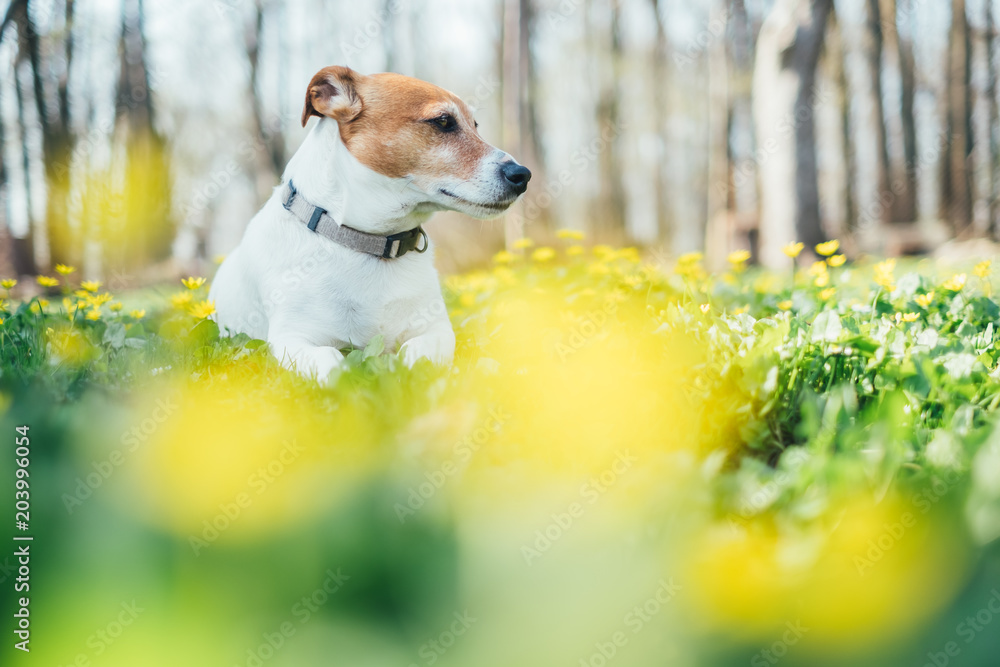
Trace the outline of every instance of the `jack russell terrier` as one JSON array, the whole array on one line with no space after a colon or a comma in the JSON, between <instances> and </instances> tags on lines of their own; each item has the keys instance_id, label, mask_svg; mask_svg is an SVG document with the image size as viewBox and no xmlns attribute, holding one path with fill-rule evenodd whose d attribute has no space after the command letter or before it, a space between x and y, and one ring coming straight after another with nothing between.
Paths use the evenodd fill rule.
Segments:
<instances>
[{"instance_id":1,"label":"jack russell terrier","mask_svg":"<svg viewBox=\"0 0 1000 667\"><path fill-rule=\"evenodd\" d=\"M481 138L470 108L455 95L424 81L389 73L364 76L344 66L320 69L307 88L302 126L314 115L320 118L286 166L281 184L249 224L239 246L223 262L213 282L209 298L215 301L217 324L230 334L243 333L266 340L273 355L286 367L323 382L343 358L341 348L363 348L376 336L382 335L387 350L400 352L408 367L423 357L441 365L453 360L455 341L433 260L433 244L421 227L435 211L456 210L484 220L506 211L526 190L531 171Z\"/></svg>"}]
</instances>

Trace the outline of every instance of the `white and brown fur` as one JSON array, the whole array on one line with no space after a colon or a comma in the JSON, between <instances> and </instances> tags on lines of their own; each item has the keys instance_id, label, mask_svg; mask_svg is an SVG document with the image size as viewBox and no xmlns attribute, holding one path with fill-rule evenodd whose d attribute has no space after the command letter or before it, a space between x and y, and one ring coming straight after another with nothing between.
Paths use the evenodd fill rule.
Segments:
<instances>
[{"instance_id":1,"label":"white and brown fur","mask_svg":"<svg viewBox=\"0 0 1000 667\"><path fill-rule=\"evenodd\" d=\"M507 154L482 140L469 107L452 93L420 80L389 73L364 76L342 66L321 69L308 85L302 119L303 125L313 116L320 117L284 170L283 181L292 180L298 193L313 205L325 208L338 223L373 234L388 235L413 229L439 210L457 210L482 219L502 213L524 192L530 174ZM282 206L279 188L249 224L240 245L224 260L210 290L219 326L229 333L242 332L267 341L274 356L285 366L324 381L343 358L341 348L362 347L381 334L389 351L400 350L407 366L422 358L444 364L453 359L455 339L443 302L431 246L426 253L411 252L397 259L383 259L348 249L314 233Z\"/></svg>"}]
</instances>

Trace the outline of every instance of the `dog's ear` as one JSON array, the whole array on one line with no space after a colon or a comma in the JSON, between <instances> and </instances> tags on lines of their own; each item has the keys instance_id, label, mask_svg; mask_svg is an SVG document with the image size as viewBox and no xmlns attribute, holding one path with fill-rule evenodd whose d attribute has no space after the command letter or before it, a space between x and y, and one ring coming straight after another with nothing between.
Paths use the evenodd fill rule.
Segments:
<instances>
[{"instance_id":1,"label":"dog's ear","mask_svg":"<svg viewBox=\"0 0 1000 667\"><path fill-rule=\"evenodd\" d=\"M319 71L312 79L306 91L305 105L302 117L303 128L311 116L326 116L341 122L349 122L358 116L362 109L362 101L356 90L360 75L348 67L330 66Z\"/></svg>"}]
</instances>

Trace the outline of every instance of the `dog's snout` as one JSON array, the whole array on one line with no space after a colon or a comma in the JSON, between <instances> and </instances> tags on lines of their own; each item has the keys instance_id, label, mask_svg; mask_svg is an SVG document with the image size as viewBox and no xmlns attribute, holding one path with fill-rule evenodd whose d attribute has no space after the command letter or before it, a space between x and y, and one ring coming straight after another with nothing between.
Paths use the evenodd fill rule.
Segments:
<instances>
[{"instance_id":1,"label":"dog's snout","mask_svg":"<svg viewBox=\"0 0 1000 667\"><path fill-rule=\"evenodd\" d=\"M526 191L528 182L531 177L531 173L529 169L515 162L511 161L501 165L501 172L505 181L510 187L514 191L519 195Z\"/></svg>"}]
</instances>

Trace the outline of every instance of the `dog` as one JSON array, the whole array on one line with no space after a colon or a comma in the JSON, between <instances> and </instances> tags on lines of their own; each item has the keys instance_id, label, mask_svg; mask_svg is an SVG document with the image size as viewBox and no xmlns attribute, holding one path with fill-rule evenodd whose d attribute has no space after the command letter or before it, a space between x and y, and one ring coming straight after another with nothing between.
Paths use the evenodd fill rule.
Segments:
<instances>
[{"instance_id":1,"label":"dog","mask_svg":"<svg viewBox=\"0 0 1000 667\"><path fill-rule=\"evenodd\" d=\"M472 111L458 96L429 83L393 73L362 75L346 67L332 66L319 70L308 85L302 117L303 128L313 116L319 118L287 165L280 185L250 222L238 247L224 260L212 284L209 298L216 304L215 320L224 332L266 340L270 350L283 366L323 382L343 360L342 348L365 348L374 337L382 335L386 350L398 353L410 368L421 358L444 366L454 361L455 337L442 296L433 258L434 245L421 226L437 211L454 210L485 220L503 213L526 191L531 172L507 153L489 144L480 135Z\"/></svg>"}]
</instances>

